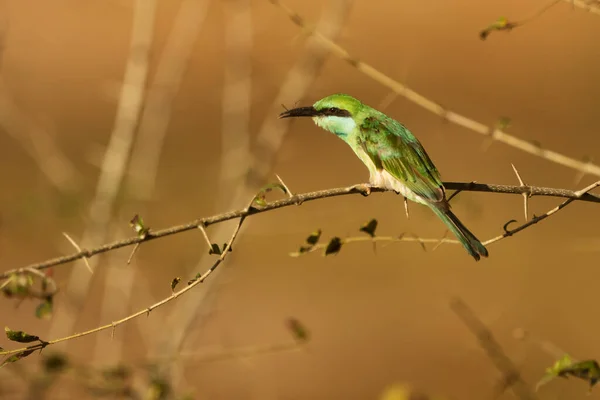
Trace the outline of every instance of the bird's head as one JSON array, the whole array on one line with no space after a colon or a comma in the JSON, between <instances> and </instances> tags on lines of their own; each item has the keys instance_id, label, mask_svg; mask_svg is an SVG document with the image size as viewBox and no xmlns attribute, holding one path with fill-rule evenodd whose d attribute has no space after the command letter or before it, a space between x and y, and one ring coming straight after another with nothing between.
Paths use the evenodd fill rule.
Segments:
<instances>
[{"instance_id":1,"label":"bird's head","mask_svg":"<svg viewBox=\"0 0 600 400\"><path fill-rule=\"evenodd\" d=\"M350 135L356 127L355 117L363 105L360 101L346 94L334 94L317 101L312 107L302 107L288 110L280 114L278 118L301 117L311 117L318 126L331 132L344 139Z\"/></svg>"}]
</instances>

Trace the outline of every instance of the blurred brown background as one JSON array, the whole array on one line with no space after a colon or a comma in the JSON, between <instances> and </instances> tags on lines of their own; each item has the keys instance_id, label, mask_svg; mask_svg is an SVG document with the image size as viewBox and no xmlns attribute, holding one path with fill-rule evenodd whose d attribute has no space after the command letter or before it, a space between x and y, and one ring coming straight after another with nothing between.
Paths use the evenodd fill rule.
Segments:
<instances>
[{"instance_id":1,"label":"blurred brown background","mask_svg":"<svg viewBox=\"0 0 600 400\"><path fill-rule=\"evenodd\" d=\"M581 359L600 357L596 317L600 209L594 204L575 204L524 232L490 246L490 258L476 264L459 246L445 245L426 253L415 243L396 243L373 250L368 243L348 245L336 256L324 258L318 252L298 258L289 257L311 231L322 227L325 237L358 235L357 228L371 218L378 218L380 234L410 232L425 237L441 237L445 228L425 209L413 204L407 221L400 198L389 193L328 199L251 217L214 283L200 287L145 317L117 328L113 341L109 330L70 342L64 349L79 363L139 362L155 354L170 336L185 330L179 365L176 390L207 399L375 399L394 382L409 382L427 391L461 399L492 399L499 373L478 346L472 334L447 306L453 295L462 297L496 336L532 384L554 360L532 342L516 342L511 333L519 327L552 342ZM67 232L78 242L90 219L89 208L95 194L102 158L112 132L128 53L134 6L133 0L4 0L1 8L4 37L2 68L4 107L0 147L0 271L75 251L60 233ZM528 17L547 4L548 0L438 1L371 1L354 1L336 40L352 54L442 105L491 126L501 116L511 117L509 132L575 158L599 157L598 97L600 92L600 17L561 2L539 18L509 33L498 32L481 42L478 32L501 15L518 20ZM212 0L208 6L172 108L151 201L133 200L121 189L113 214L122 231L109 230L107 240L130 237L128 221L138 211L152 228L161 228L227 210L240 184L220 185L227 30L233 2ZM142 245L131 267L124 264L131 249L118 250L119 259L104 254L97 261L97 270L83 296L73 300L63 291L56 296L56 314L76 307L78 318L66 335L119 319L169 295L171 278L181 275L183 283L198 271L194 267L207 250L200 232L189 232ZM446 180L517 184L510 162L517 166L527 184L576 189L596 180L588 175L576 184L577 172L496 142L484 152L484 138L447 122L398 96L384 111L407 125L422 142ZM255 139L264 121L277 118L272 105L291 67L305 52L306 39L281 9L267 1L257 0L250 4L251 92L248 132ZM347 146L306 119L291 122L268 179L279 174L294 193L360 183L367 179L367 171ZM306 97L295 93L284 100L285 106L306 105L334 92L346 92L377 108L390 91L331 55L306 88ZM521 196L462 193L455 203L455 211L482 240L502 233L502 224L511 219L523 220ZM276 352L207 362L193 358L206 352L290 342L284 321L293 315L308 327L313 337L304 350ZM53 186L30 154L33 145L45 146L49 136L80 175L75 190L67 193ZM35 302L0 301L1 324L45 336L56 321L35 319ZM158 4L148 79L152 79L181 3L177 0L160 0ZM542 399L581 399L588 389L582 381L559 381L540 389ZM289 0L286 4L314 24L340 2ZM213 293L183 329L169 318L206 288ZM0 369L0 385L17 399L26 386L16 366ZM62 291L74 267L87 272L82 261L57 267L53 275ZM50 398L85 396L68 382L61 382ZM530 213L543 213L560 200L534 198ZM25 359L19 368L34 368L38 355ZM14 123L16 109L27 124ZM117 306L105 306L106 299L117 299ZM108 357L117 342L122 350ZM214 241L225 242L229 231Z\"/></svg>"}]
</instances>

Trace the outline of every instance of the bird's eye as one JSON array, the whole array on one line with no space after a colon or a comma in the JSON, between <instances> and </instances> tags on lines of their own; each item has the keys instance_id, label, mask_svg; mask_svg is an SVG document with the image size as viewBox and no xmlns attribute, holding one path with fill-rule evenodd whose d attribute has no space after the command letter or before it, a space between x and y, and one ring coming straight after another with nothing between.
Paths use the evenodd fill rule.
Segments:
<instances>
[{"instance_id":1,"label":"bird's eye","mask_svg":"<svg viewBox=\"0 0 600 400\"><path fill-rule=\"evenodd\" d=\"M333 113L336 112L336 108L332 107L333 108L329 108L329 111Z\"/></svg>"}]
</instances>

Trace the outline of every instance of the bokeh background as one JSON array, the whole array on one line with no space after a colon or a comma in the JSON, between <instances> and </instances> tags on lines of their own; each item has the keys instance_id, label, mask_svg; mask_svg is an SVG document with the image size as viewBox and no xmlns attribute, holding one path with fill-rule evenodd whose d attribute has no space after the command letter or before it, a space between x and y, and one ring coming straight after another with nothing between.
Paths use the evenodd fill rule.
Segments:
<instances>
[{"instance_id":1,"label":"bokeh background","mask_svg":"<svg viewBox=\"0 0 600 400\"><path fill-rule=\"evenodd\" d=\"M96 365L160 363L171 376L177 391L201 399L376 399L391 384L405 381L425 391L459 399L490 399L501 376L448 304L459 295L495 335L529 383L535 383L554 360L538 343L546 339L580 359L599 357L597 303L600 210L595 204L577 203L524 232L489 246L490 258L475 264L460 246L444 245L427 253L416 243L395 243L373 249L370 243L349 244L335 257L313 253L295 259L289 256L315 228L323 229L323 239L360 235L358 228L371 218L379 219L379 234L397 235L406 232L425 237L442 238L445 227L425 209L414 204L407 220L400 197L388 193L327 199L262 214L248 220L221 272L195 290L142 318L110 330L55 346L79 363ZM159 161L146 195L140 195L130 160L111 207L105 237L89 236L86 247L134 235L127 223L138 212L151 228L161 228L244 206L260 181L261 172L271 182L278 173L294 193L361 183L367 179L367 170L344 143L305 120L276 121L282 106L307 105L334 92L346 92L404 122L421 141L446 180L517 184L511 163L515 164L527 184L576 189L597 179L499 143L488 144L484 137L451 124L399 96L324 50L298 28L281 8L267 1L159 0L151 37L134 48L137 73L144 63L144 43L149 45L148 80L142 106L148 109L146 125L130 120L136 135L129 158L138 157L137 171L153 172L147 165ZM500 16L523 20L548 4L546 0L430 1L288 1L284 4L302 15L310 26L318 24L354 56L447 108L492 126L502 116L512 119L508 132L574 158L599 158L600 16L562 2L513 32L496 32L483 42L477 33ZM115 127L137 3L132 0L3 0L0 13L2 23L0 169L0 272L75 251L61 232L78 241L96 225L90 212L111 135L128 130ZM211 264L201 232L192 231L143 244L128 267L129 248L97 257L93 277L81 261L52 269L59 288L52 320L35 318L35 301L0 300L1 324L52 339L114 321L170 295L170 281L178 275L185 281ZM463 192L453 204L457 214L481 240L498 235L509 219L524 220L521 196ZM206 355L291 342L285 320L298 317L312 334L303 348L206 360ZM38 354L0 370L0 387L7 398L24 398L30 389L26 377L38 366ZM583 381L556 381L540 390L543 399L581 399L588 389ZM87 398L74 380L62 380L49 392L49 398ZM137 152L160 131L161 118L168 123L158 154ZM561 200L534 197L529 212L541 214ZM207 229L214 242L227 241L234 223ZM520 327L540 339L519 341L512 334ZM161 58L180 64L159 74ZM181 22L178 40L168 42ZM134 110L135 102L128 101L123 110ZM172 83L181 71L180 86Z\"/></svg>"}]
</instances>

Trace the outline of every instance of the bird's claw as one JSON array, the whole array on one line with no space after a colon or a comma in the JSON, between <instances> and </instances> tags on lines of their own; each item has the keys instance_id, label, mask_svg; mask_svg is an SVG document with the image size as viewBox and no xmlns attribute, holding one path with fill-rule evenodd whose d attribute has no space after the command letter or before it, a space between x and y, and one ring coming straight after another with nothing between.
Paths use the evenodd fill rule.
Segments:
<instances>
[{"instance_id":1,"label":"bird's claw","mask_svg":"<svg viewBox=\"0 0 600 400\"><path fill-rule=\"evenodd\" d=\"M360 184L356 185L352 188L358 191L364 196L366 197L370 195L371 194L371 190L373 186L370 184Z\"/></svg>"}]
</instances>

